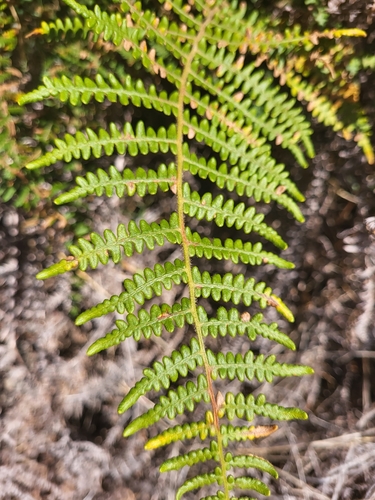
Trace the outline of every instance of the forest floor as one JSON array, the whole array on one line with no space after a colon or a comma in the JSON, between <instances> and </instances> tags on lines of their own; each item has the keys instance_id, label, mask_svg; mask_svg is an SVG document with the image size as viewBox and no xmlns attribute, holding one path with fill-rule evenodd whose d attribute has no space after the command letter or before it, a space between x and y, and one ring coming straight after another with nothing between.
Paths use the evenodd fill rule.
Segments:
<instances>
[{"instance_id":1,"label":"forest floor","mask_svg":"<svg viewBox=\"0 0 375 500\"><path fill-rule=\"evenodd\" d=\"M73 324L76 313L120 291L122 281L136 270L166 259L166 254L152 252L124 260L121 271L106 267L89 273L78 272L76 276L61 276L41 283L34 275L63 252L66 238L63 215L53 222L53 214L42 213L39 218L30 218L10 207L1 206L1 261L0 404L1 410L0 499L172 500L177 485L184 481L185 471L159 475L158 467L164 452L144 452L145 432L125 440L121 435L125 424L152 403L145 397L134 410L118 417L116 409L118 403L145 366L176 348L186 332L138 343L131 340L93 358L86 357L86 349L94 340L111 330L114 317L107 316L79 328ZM308 171L292 172L304 189L307 200L303 208L307 222L301 226L290 220L276 221L290 245L284 255L297 265L294 271L268 271L268 282L293 310L297 319L293 326L281 323L299 347L297 353L281 353L281 361L306 363L314 367L315 376L247 387L267 394L268 399L289 406L298 405L308 411L309 421L282 423L277 433L251 446L251 451L267 458L279 468L280 480L272 483L273 498L349 500L375 498L375 361L374 311L375 301L375 246L371 232L374 226L371 218L375 213L375 174L356 147L333 136L322 138L324 143ZM124 211L116 198L93 206L93 225L99 232L108 224L112 227L128 220L132 207ZM168 211L167 200L162 200L160 204L146 208L139 216L149 221L158 219ZM281 352L264 340L253 347L262 353ZM171 303L184 289L166 292L162 299ZM176 444L165 452L170 457L183 449Z\"/></svg>"}]
</instances>

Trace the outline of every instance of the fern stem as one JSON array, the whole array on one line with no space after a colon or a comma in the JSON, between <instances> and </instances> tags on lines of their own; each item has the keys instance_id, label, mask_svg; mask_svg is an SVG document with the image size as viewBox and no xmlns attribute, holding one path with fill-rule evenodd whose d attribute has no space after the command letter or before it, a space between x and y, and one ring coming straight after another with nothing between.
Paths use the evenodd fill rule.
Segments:
<instances>
[{"instance_id":1,"label":"fern stem","mask_svg":"<svg viewBox=\"0 0 375 500\"><path fill-rule=\"evenodd\" d=\"M218 453L225 497L229 500L229 485L227 480L226 467L222 437L220 431L219 414L219 409L215 395L211 373L211 368L207 357L201 323L198 314L195 296L195 286L192 274L192 269L189 252L189 243L186 232L184 213L183 180L183 163L184 161L183 150L184 100L188 78L192 63L198 50L198 43L203 38L206 28L210 23L218 9L218 7L210 11L205 21L202 25L196 37L189 55L186 60L180 83L177 120L177 152L176 156L177 168L176 193L177 197L177 210L182 239L183 252L191 305L191 310L202 357L204 361L204 366L213 414L213 422L216 434L218 447Z\"/></svg>"}]
</instances>

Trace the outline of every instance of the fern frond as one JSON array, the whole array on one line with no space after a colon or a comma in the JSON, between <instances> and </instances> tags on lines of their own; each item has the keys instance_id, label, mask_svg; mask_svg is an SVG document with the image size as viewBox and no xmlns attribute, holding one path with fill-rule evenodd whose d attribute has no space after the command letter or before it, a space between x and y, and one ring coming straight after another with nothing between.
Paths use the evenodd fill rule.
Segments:
<instances>
[{"instance_id":1,"label":"fern frond","mask_svg":"<svg viewBox=\"0 0 375 500\"><path fill-rule=\"evenodd\" d=\"M270 356L264 359L264 355L260 355L254 359L253 351L248 351L245 355L228 353L225 355L221 353L215 355L209 348L206 352L208 362L212 369L211 374L214 381L218 376L232 380L236 378L243 382L245 377L250 380L256 379L261 382L266 381L271 383L275 376L287 377L292 376L301 376L312 373L312 369L307 366L282 364L276 362L276 356ZM170 357L164 356L162 362L155 362L152 369L145 369L143 378L136 383L119 405L119 412L122 413L128 410L142 396L151 390L159 391L161 386L168 390L171 382L176 382L180 376L186 377L189 370L194 371L196 367L203 365L203 359L198 342L193 338L189 346L183 345L179 351L173 351Z\"/></svg>"},{"instance_id":2,"label":"fern frond","mask_svg":"<svg viewBox=\"0 0 375 500\"><path fill-rule=\"evenodd\" d=\"M198 449L182 455L166 460L160 467L160 472L165 472L173 470L178 470L187 465L191 466L197 463L204 462L210 460L214 460L218 463L218 447L216 441L211 441L209 448ZM227 453L225 457L225 461L229 467L252 468L256 468L270 474L275 478L278 478L278 473L271 463L264 459L253 455L240 455L234 456L230 453Z\"/></svg>"},{"instance_id":3,"label":"fern frond","mask_svg":"<svg viewBox=\"0 0 375 500\"><path fill-rule=\"evenodd\" d=\"M270 159L268 163L264 165L255 171L251 169L243 171L237 166L230 169L223 163L218 169L215 158L211 158L208 162L203 158L198 159L195 155L190 155L185 147L184 154L184 170L190 170L192 174L197 174L203 179L208 178L217 184L221 189L225 188L229 191L235 190L240 196L244 194L249 197L253 197L257 201L264 200L267 204L272 200L277 202L291 212L298 221L303 222L304 218L297 204L288 196L284 193L287 191L299 201L304 201L304 197L289 179L283 165L276 165L275 161Z\"/></svg>"},{"instance_id":4,"label":"fern frond","mask_svg":"<svg viewBox=\"0 0 375 500\"><path fill-rule=\"evenodd\" d=\"M127 228L121 223L117 229L117 235L108 229L104 231L103 237L96 233L90 233L90 241L81 237L76 244L69 247L72 257L63 260L38 273L37 279L45 279L78 268L84 271L89 266L94 269L100 264L107 264L111 260L117 264L121 259L121 247L127 257L132 256L134 252L142 253L146 246L149 250L155 249L155 245L163 246L165 241L175 244L181 243L181 235L176 212L170 216L169 222L164 220L159 224L154 222L150 224L141 219L139 227L131 220ZM279 267L289 269L293 268L294 264L281 258L270 252L263 252L261 242L253 245L249 242L244 243L239 239L234 241L229 238L222 242L218 237L211 240L206 237L202 238L198 233L187 230L186 235L188 242L190 256L231 260L235 263L242 262L258 265L270 263Z\"/></svg>"},{"instance_id":5,"label":"fern frond","mask_svg":"<svg viewBox=\"0 0 375 500\"><path fill-rule=\"evenodd\" d=\"M177 414L182 414L186 410L193 411L195 407L202 399L209 404L210 398L206 376L200 374L197 378L197 385L189 380L185 386L179 386L176 391L172 390L168 391L168 396L161 396L159 402L151 409L131 422L125 429L123 433L124 437L128 437L141 429L151 426L162 418L167 417L173 420Z\"/></svg>"},{"instance_id":6,"label":"fern frond","mask_svg":"<svg viewBox=\"0 0 375 500\"><path fill-rule=\"evenodd\" d=\"M71 255L37 275L42 279L75 269L85 270L159 247L174 245L183 258L141 270L125 281L123 291L80 314L75 322L79 325L108 313L125 314L103 338L97 340L87 349L90 356L130 338L138 341L186 327L190 340L144 369L143 374L120 403L119 413L126 411L150 391L161 391L154 407L134 419L124 430L124 437L149 427L165 417L174 420L179 414L193 412L198 404L207 405L206 420L169 428L146 443L148 450L195 437L210 444L165 461L160 468L165 471L210 461L214 463L209 473L190 478L178 489L177 498L199 487L216 484L218 490L203 500L250 500L247 496L235 497L231 490L252 490L269 496L268 486L256 479L236 475L236 468L257 469L277 477L276 469L267 461L252 454L235 456L225 448L232 443L266 437L277 430L277 425L233 426L227 423L236 417L251 422L258 416L275 420L306 419L303 409L285 407L266 401L266 397L227 392L224 396L217 388L219 378L226 380L272 382L275 377L302 376L313 372L309 367L279 362L274 355L254 355L249 345L239 353L229 348L224 353L209 349L219 335L227 340L245 335L250 343L260 336L295 351L295 343L273 323L268 324L257 310L272 307L289 321L294 321L293 314L267 284L229 268L219 275L214 263L204 270L206 260L215 259L253 265L271 264L285 269L294 267L293 263L263 249L262 243L242 236L255 232L281 249L288 247L280 234L265 222L259 202L285 207L300 223L304 219L298 203L305 200L290 176L286 165L276 162L273 151L281 147L294 155L293 165L307 166L307 158L314 156L311 121L305 107L319 121L358 141L371 161L368 121L356 110L353 119L343 116L348 96L358 100L358 86L339 69L346 66L352 50L334 40L346 36L363 36L360 30L337 30L305 33L297 26L285 30L282 19L273 20L238 1L218 0L206 1L162 0L148 11L140 1L122 0L115 14L78 4L78 0L64 0L77 14L72 19L45 24L36 32L52 36L88 37L105 55L100 73L94 77L96 66L80 76L46 77L38 89L19 98L19 102L25 104L47 99L68 103L68 108L115 103L116 115L120 105L150 111L145 119L165 125L154 129L138 119L142 112L136 111L132 123L104 124L102 128L81 130L56 139L54 148L27 166L34 169L62 161L84 160L117 154L133 156L155 154L140 166L119 171L113 166L77 177L75 188L58 196L57 205L90 196L142 196L172 191L170 217L153 223L132 221L100 235L93 232L70 247ZM188 297L172 304L161 303L157 298L177 285ZM214 222L218 228L229 228L222 240L205 231ZM212 318L204 309L206 298L218 303ZM209 182L191 183L191 176L213 182L212 194ZM232 191L243 199L236 201L229 196ZM104 67L109 54L113 55L108 69ZM256 311L240 311L250 306ZM200 221L206 222L202 231Z\"/></svg>"},{"instance_id":7,"label":"fern frond","mask_svg":"<svg viewBox=\"0 0 375 500\"><path fill-rule=\"evenodd\" d=\"M247 334L250 340L254 341L258 335L278 343L292 350L296 349L294 342L285 334L279 331L277 323L266 324L262 321L263 315L259 313L251 317L247 311L242 314L235 308L228 310L221 306L218 310L216 318L211 318L204 322L202 320L202 332L204 336L210 335L215 338L219 335L224 336L229 335L233 337L237 335L242 335ZM204 316L199 309L199 317Z\"/></svg>"},{"instance_id":8,"label":"fern frond","mask_svg":"<svg viewBox=\"0 0 375 500\"><path fill-rule=\"evenodd\" d=\"M89 266L94 269L101 263L106 265L110 258L114 263L118 263L121 259L121 247L127 257L131 256L135 252L142 253L146 246L149 250L155 249L155 245L163 246L165 240L175 244L181 242L181 235L178 224L177 213L171 215L169 222L164 220L159 224L154 222L150 224L143 220L141 220L138 227L134 221L130 221L126 229L125 224L120 224L117 229L117 235L107 228L104 232L102 237L96 233L90 233L90 241L83 238L78 239L77 245L73 245L68 248L73 256L69 259L64 259L56 264L54 264L37 275L37 279L45 279L65 272L78 267L83 271Z\"/></svg>"},{"instance_id":9,"label":"fern frond","mask_svg":"<svg viewBox=\"0 0 375 500\"><path fill-rule=\"evenodd\" d=\"M114 330L110 333L94 342L87 351L88 356L96 354L123 341L127 338L132 337L138 341L142 335L147 339L152 335L161 336L163 327L170 333L174 331L176 327L182 328L185 323L192 324L191 305L189 299L183 298L180 303L176 303L171 306L167 304L158 305L154 304L149 312L143 309L139 311L137 316L133 314L129 314L126 321L120 320L116 321L116 326L119 328Z\"/></svg>"},{"instance_id":10,"label":"fern frond","mask_svg":"<svg viewBox=\"0 0 375 500\"><path fill-rule=\"evenodd\" d=\"M96 318L115 311L115 310L122 315L125 311L129 313L134 312L135 304L143 305L146 299L148 300L154 296L161 296L163 288L170 290L174 284L178 285L182 281L186 283L187 279L184 262L177 258L174 263L166 262L164 266L157 263L152 271L150 268L145 268L143 274L138 273L134 274L133 279L126 279L124 282L125 291L119 295L115 295L92 308L79 315L76 320L76 325L81 325L92 319Z\"/></svg>"},{"instance_id":11,"label":"fern frond","mask_svg":"<svg viewBox=\"0 0 375 500\"><path fill-rule=\"evenodd\" d=\"M140 154L147 155L149 152L156 153L160 151L164 153L170 151L175 154L176 152L176 129L175 124L170 125L168 129L162 127L156 131L151 128L145 129L143 122L138 122L135 131L130 123L127 122L124 126L123 131L119 131L114 123L110 124L108 133L105 129L99 129L98 135L90 128L86 129L86 135L81 132L77 132L74 136L70 134L65 135L64 140L58 139L55 140L56 148L37 159L27 164L27 168L32 169L40 168L44 166L48 166L62 159L69 163L73 158L78 159L82 158L86 160L93 156L98 159L102 154L103 150L106 155L112 155L115 149L119 155L128 152L132 157Z\"/></svg>"},{"instance_id":12,"label":"fern frond","mask_svg":"<svg viewBox=\"0 0 375 500\"><path fill-rule=\"evenodd\" d=\"M214 200L211 193L206 193L201 197L196 191L192 192L189 183L183 184L184 208L184 213L201 220L214 221L218 227L226 226L230 227L234 226L238 229L242 229L247 234L253 231L268 239L283 249L287 248L286 244L278 234L278 233L263 222L264 218L264 214L257 214L254 207L250 207L245 210L246 206L243 202L235 206L234 202L231 198L224 203L224 196L218 195Z\"/></svg>"},{"instance_id":13,"label":"fern frond","mask_svg":"<svg viewBox=\"0 0 375 500\"><path fill-rule=\"evenodd\" d=\"M229 353L225 355L222 353L214 354L211 350L207 350L207 356L209 363L212 368L212 376L214 380L219 376L231 380L237 377L240 381L244 381L245 377L249 380L253 380L255 378L260 382L266 381L271 383L275 376L287 377L292 376L301 376L313 373L312 368L300 365L281 364L276 361L276 356L272 355L264 358L264 355L259 355L254 360L254 355L252 351L248 351L245 355Z\"/></svg>"},{"instance_id":14,"label":"fern frond","mask_svg":"<svg viewBox=\"0 0 375 500\"><path fill-rule=\"evenodd\" d=\"M196 489L216 483L220 486L221 478L220 468L216 468L214 472L205 474L199 475L187 480L178 490L176 496L176 500L180 500L185 493ZM244 489L253 490L264 495L269 496L271 493L269 489L262 481L244 476L245 477L235 477L228 475L229 490L237 488Z\"/></svg>"},{"instance_id":15,"label":"fern frond","mask_svg":"<svg viewBox=\"0 0 375 500\"><path fill-rule=\"evenodd\" d=\"M274 420L285 420L300 419L304 420L308 418L307 413L297 408L287 408L272 404L266 402L266 398L262 393L256 398L251 394L246 397L242 394L233 395L232 393L227 393L225 399L225 403L223 406L223 410L229 420L231 420L236 417L251 421L254 419L254 415L268 417Z\"/></svg>"},{"instance_id":16,"label":"fern frond","mask_svg":"<svg viewBox=\"0 0 375 500\"><path fill-rule=\"evenodd\" d=\"M167 429L147 442L145 446L146 449L154 449L165 446L177 441L183 441L189 439L193 439L197 437L203 441L210 437L215 437L217 434L213 421L213 416L211 412L206 412L206 421L187 423L182 426L178 425ZM278 429L277 425L255 426L234 426L230 425L220 425L220 433L223 439L223 443L225 447L232 441L251 441L260 438L267 437Z\"/></svg>"}]
</instances>

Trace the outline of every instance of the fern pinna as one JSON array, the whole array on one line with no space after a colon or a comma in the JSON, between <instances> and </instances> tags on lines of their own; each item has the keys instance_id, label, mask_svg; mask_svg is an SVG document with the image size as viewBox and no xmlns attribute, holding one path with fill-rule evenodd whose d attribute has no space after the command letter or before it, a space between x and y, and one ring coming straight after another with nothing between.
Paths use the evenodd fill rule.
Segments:
<instances>
[{"instance_id":1,"label":"fern pinna","mask_svg":"<svg viewBox=\"0 0 375 500\"><path fill-rule=\"evenodd\" d=\"M256 302L261 309L274 308L288 320L293 321L292 313L267 285L243 274L212 274L191 263L194 256L198 263L212 258L255 266L269 264L283 268L294 268L292 263L262 248L262 243L203 236L189 227L189 220L203 220L247 234L256 233L280 249L288 247L281 236L264 221L264 215L252 205L275 202L302 223L303 217L297 203L304 199L284 167L272 157L272 148L284 147L303 168L314 153L310 138L312 131L303 109L291 94L309 104L317 119L346 133L355 131L370 162L372 158L365 119L359 115L355 123L345 123L345 115L339 120L339 107L333 100L342 94L341 73L327 75L326 68L317 64L312 75L306 70L323 37L327 43L319 54L322 59L326 50L331 64L338 62L331 53L336 39L345 36L363 36L360 30L335 30L318 33L283 32L268 19L248 11L246 5L222 0L183 2L179 0L160 1L161 9L145 10L140 2L126 1L112 6L110 15L96 7L92 10L74 0L63 0L76 12L73 18L42 25L33 35L85 37L89 34L99 47L122 57L128 72L98 74L93 78L78 75L44 79L44 86L19 98L22 104L52 98L78 106L86 105L92 99L151 109L169 117L169 127L151 128L141 121L81 131L56 139L55 147L27 166L31 169L48 166L59 161L86 160L117 154L135 156L164 153L166 161L151 168L124 169L121 173L113 166L76 179L77 186L54 200L60 204L90 196L141 197L169 191L176 207L168 219L150 223L143 220L118 226L116 233L106 229L103 235L93 233L70 247L71 255L38 274L43 279L76 269L94 268L111 260L117 264L123 258L167 243L181 247L182 258L145 269L124 282L124 291L82 313L76 320L78 325L115 311L126 316L116 322L116 328L91 346L87 354L92 355L132 337L137 340L191 325L191 338L170 356L152 364L120 403L119 411L124 412L150 391L167 390L150 410L133 420L123 431L127 437L167 417L172 420L179 414L193 411L202 400L208 408L204 419L170 427L148 441L145 448L154 449L181 440L196 438L209 443L188 453L166 460L159 469L166 471L205 462L213 463L210 471L190 477L179 489L175 498L179 499L187 492L209 486L211 500L231 499L233 490L251 490L270 496L268 485L246 473L238 473L237 469L258 469L277 478L276 469L266 460L252 454L238 455L231 447L232 443L266 436L276 430L276 425L250 425L256 415L274 420L307 419L306 412L297 408L288 408L266 401L265 395L223 394L217 388L216 379L272 381L274 377L298 376L313 373L310 367L279 363L274 356L255 355L250 349L243 354L214 352L207 347L207 338L246 336L252 341L261 336L294 350L294 342L274 323L268 324L261 313L240 312L224 303L249 307ZM186 285L189 295L178 303L143 307L148 300L181 283ZM187 174L210 181L221 194L199 193L187 181ZM221 302L214 317L210 317L200 303L200 298ZM332 100L320 95L317 74L332 87ZM133 75L143 67L150 75L148 84ZM229 194L233 191L253 203L235 202ZM304 71L295 63L301 52L303 65ZM283 91L279 85L290 85L290 93ZM317 92L309 92L313 84ZM194 376L195 381L182 379Z\"/></svg>"}]
</instances>

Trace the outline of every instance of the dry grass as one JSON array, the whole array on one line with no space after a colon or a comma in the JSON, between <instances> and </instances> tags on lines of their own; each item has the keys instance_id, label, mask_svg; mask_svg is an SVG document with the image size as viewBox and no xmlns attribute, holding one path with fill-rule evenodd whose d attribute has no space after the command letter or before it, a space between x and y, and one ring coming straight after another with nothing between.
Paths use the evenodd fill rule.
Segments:
<instances>
[{"instance_id":1,"label":"dry grass","mask_svg":"<svg viewBox=\"0 0 375 500\"><path fill-rule=\"evenodd\" d=\"M120 436L125 423L153 403L145 397L129 415L117 416L115 407L146 365L177 347L186 332L136 344L132 340L93 359L84 355L88 345L111 329L114 319L106 316L78 330L70 317L71 295L79 284L84 308L120 291L122 280L135 271L164 257L155 251L124 261L121 271L106 267L90 273L77 272L77 278L59 277L43 284L35 281L34 274L44 263L44 254L63 250L64 231L56 225L48 229L24 223L24 219L12 209L2 207L2 325L0 342L1 397L0 499L108 499L171 500L176 487L185 477L186 471L159 477L157 467L163 452L151 453L142 450L146 437L144 432L126 441ZM287 220L281 222L291 246L287 252L296 264L296 271L269 273L269 280L295 311L297 320L289 335L300 345L297 353L280 353L284 361L310 363L317 373L313 377L247 387L285 405L298 405L309 410L310 421L282 424L278 432L257 445L255 452L271 460L279 468L280 480L272 485L273 498L350 500L375 498L375 393L373 385L375 351L373 282L375 246L364 222L373 212L375 202L366 182L370 173L356 150L347 158L335 157L342 164L334 168L332 159L345 143L335 140L332 144L332 154L319 154L309 175L305 211L308 223L299 227ZM126 220L117 201L96 206L94 224L100 232L109 222L112 227ZM158 207L149 209L142 215L151 220L162 216L168 207L165 201ZM262 341L256 347L262 352L280 352L279 348ZM183 288L166 293L162 300L173 302ZM349 200L345 193L353 194L349 182L360 186ZM166 450L168 456L179 452L181 445ZM239 342L232 349L242 349Z\"/></svg>"}]
</instances>

